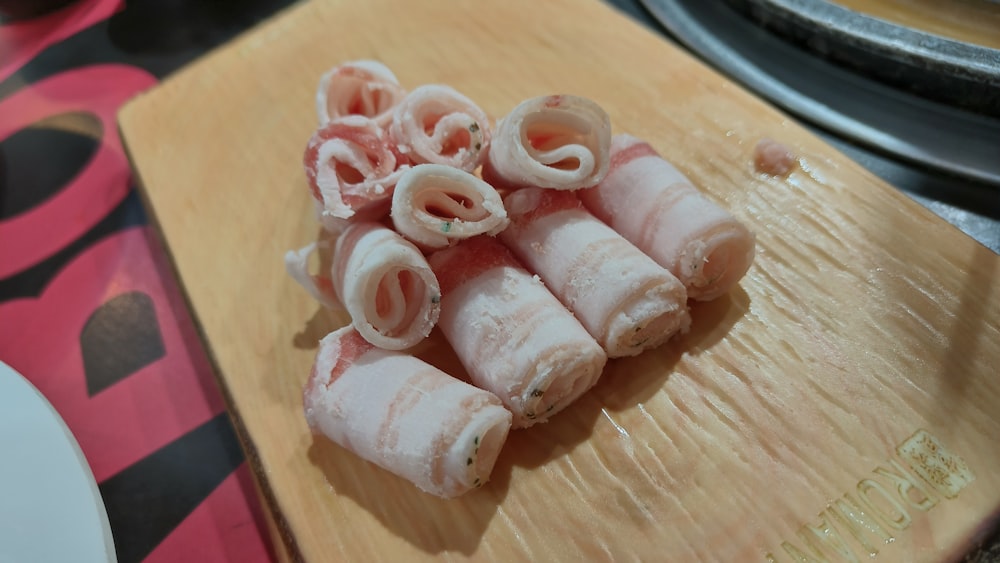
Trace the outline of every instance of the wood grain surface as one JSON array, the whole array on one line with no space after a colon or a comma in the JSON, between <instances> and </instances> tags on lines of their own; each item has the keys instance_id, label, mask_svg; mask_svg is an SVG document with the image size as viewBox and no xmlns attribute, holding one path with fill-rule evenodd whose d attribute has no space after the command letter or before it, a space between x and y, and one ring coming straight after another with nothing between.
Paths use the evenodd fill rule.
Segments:
<instances>
[{"instance_id":1,"label":"wood grain surface","mask_svg":"<svg viewBox=\"0 0 1000 563\"><path fill-rule=\"evenodd\" d=\"M994 522L1000 502L1000 288L999 257L854 164L786 117L597 0L475 1L335 0L300 4L177 74L123 108L119 121L152 214L170 253L285 545L292 557L313 561L517 560L810 561L939 561L955 557ZM498 118L527 96L567 92L592 98L608 110L615 130L647 138L714 199L747 222L758 235L758 259L741 286L719 301L694 305L692 333L639 357L611 362L598 386L548 424L511 434L488 486L454 501L439 500L307 431L300 396L319 337L346 322L344 315L325 313L283 272L282 253L314 240L317 230L300 159L316 121L313 98L318 77L327 67L358 57L383 60L409 89L424 83L450 83ZM752 147L765 135L789 145L800 159L787 180L759 175L752 168ZM437 332L416 353L458 376L462 369Z\"/></svg>"}]
</instances>

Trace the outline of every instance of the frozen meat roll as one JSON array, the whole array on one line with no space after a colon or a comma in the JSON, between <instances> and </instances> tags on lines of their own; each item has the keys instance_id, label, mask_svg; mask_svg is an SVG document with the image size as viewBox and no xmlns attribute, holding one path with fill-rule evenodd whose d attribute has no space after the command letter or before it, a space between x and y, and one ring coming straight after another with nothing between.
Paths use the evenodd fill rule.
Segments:
<instances>
[{"instance_id":1,"label":"frozen meat roll","mask_svg":"<svg viewBox=\"0 0 1000 563\"><path fill-rule=\"evenodd\" d=\"M336 300L331 279L328 275L309 273L309 257L318 251L322 246L321 242L313 242L300 249L287 251L284 258L286 271L292 279L298 283L317 301L325 307L332 308L336 306Z\"/></svg>"},{"instance_id":2,"label":"frozen meat roll","mask_svg":"<svg viewBox=\"0 0 1000 563\"><path fill-rule=\"evenodd\" d=\"M647 143L629 135L616 135L611 145L611 168L606 178L596 187L578 193L587 208L677 277L686 286L689 298L705 301L724 295L741 279L751 266L755 253L755 236L748 228L727 211L707 198L680 172L665 160Z\"/></svg>"},{"instance_id":3,"label":"frozen meat roll","mask_svg":"<svg viewBox=\"0 0 1000 563\"><path fill-rule=\"evenodd\" d=\"M391 121L394 108L404 97L406 93L390 69L378 61L366 60L360 60L344 63L334 67L321 76L316 96L316 107L320 125L339 118L351 115L361 116L371 119L382 128L387 127Z\"/></svg>"},{"instance_id":4,"label":"frozen meat roll","mask_svg":"<svg viewBox=\"0 0 1000 563\"><path fill-rule=\"evenodd\" d=\"M306 174L314 199L322 204L322 216L345 219L360 213L375 215L388 213L391 202L392 191L398 178L407 167L405 159L397 153L382 129L369 119L359 116L348 116L330 122L318 129L309 140L303 159Z\"/></svg>"},{"instance_id":5,"label":"frozen meat roll","mask_svg":"<svg viewBox=\"0 0 1000 563\"><path fill-rule=\"evenodd\" d=\"M482 164L491 139L491 126L487 115L471 100L453 88L443 85L423 85L410 92L396 108L389 131L399 150L415 164L427 163L447 165L471 172Z\"/></svg>"},{"instance_id":6,"label":"frozen meat roll","mask_svg":"<svg viewBox=\"0 0 1000 563\"><path fill-rule=\"evenodd\" d=\"M446 247L460 240L481 234L494 235L506 227L508 221L501 197L493 187L468 172L448 166L432 164L422 164L412 168L402 175L394 191L392 203L391 215L394 226L405 237L424 249L437 249Z\"/></svg>"},{"instance_id":7,"label":"frozen meat roll","mask_svg":"<svg viewBox=\"0 0 1000 563\"><path fill-rule=\"evenodd\" d=\"M336 295L351 317L353 325L366 340L379 347L392 350L400 350L413 346L429 335L438 320L440 311L440 293L438 281L420 251L397 233L376 222L360 222L349 225L338 239L335 247L331 276Z\"/></svg>"},{"instance_id":8,"label":"frozen meat roll","mask_svg":"<svg viewBox=\"0 0 1000 563\"><path fill-rule=\"evenodd\" d=\"M516 106L510 113L499 121L482 173L484 180L502 190L530 187L571 190L593 186L603 179L608 170L611 129L609 116L598 104L586 98L568 95L556 95L529 99Z\"/></svg>"},{"instance_id":9,"label":"frozen meat roll","mask_svg":"<svg viewBox=\"0 0 1000 563\"><path fill-rule=\"evenodd\" d=\"M423 491L445 498L458 496L487 482L511 426L511 415L494 395L454 378L421 360L405 353L383 350L366 341L349 325L332 333L321 340L312 371L303 393L305 417L313 433L321 434L362 458L412 482Z\"/></svg>"},{"instance_id":10,"label":"frozen meat roll","mask_svg":"<svg viewBox=\"0 0 1000 563\"><path fill-rule=\"evenodd\" d=\"M493 392L513 414L513 427L521 428L545 421L571 403L596 383L606 362L606 354L580 323L545 287L540 281L525 270L502 243L488 236L478 236L432 254L429 261L441 284L442 293L439 326L476 386Z\"/></svg>"},{"instance_id":11,"label":"frozen meat roll","mask_svg":"<svg viewBox=\"0 0 1000 563\"><path fill-rule=\"evenodd\" d=\"M505 200L512 224L499 235L501 239L528 268L539 275L544 283L581 322L611 358L635 355L664 343L676 333L687 330L691 323L685 287L677 278L587 211L573 192L527 188L510 193Z\"/></svg>"}]
</instances>

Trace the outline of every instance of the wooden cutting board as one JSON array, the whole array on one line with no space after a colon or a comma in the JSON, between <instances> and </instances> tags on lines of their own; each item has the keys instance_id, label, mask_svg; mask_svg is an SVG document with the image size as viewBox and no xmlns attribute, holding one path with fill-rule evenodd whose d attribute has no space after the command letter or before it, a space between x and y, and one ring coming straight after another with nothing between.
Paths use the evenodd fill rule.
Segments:
<instances>
[{"instance_id":1,"label":"wooden cutting board","mask_svg":"<svg viewBox=\"0 0 1000 563\"><path fill-rule=\"evenodd\" d=\"M937 561L957 556L994 523L1000 503L1000 260L992 253L857 166L784 116L610 8L594 0L474 2L469 1L337 0L301 4L178 73L121 110L121 128L150 207L189 299L267 502L289 554L311 561L458 559L494 560L833 561ZM488 486L454 501L439 500L307 431L300 399L318 338L347 320L321 311L283 272L282 253L312 241L317 233L300 158L315 124L313 94L320 73L339 61L378 58L394 69L405 87L434 82L452 84L498 118L527 96L574 92L604 105L616 130L647 138L715 199L749 224L758 234L759 256L748 276L727 298L694 306L692 332L658 350L610 363L598 386L548 424L511 434ZM751 167L753 146L764 135L788 144L799 157L799 167L786 179L765 177ZM457 362L438 334L419 348L419 355L458 374Z\"/></svg>"}]
</instances>

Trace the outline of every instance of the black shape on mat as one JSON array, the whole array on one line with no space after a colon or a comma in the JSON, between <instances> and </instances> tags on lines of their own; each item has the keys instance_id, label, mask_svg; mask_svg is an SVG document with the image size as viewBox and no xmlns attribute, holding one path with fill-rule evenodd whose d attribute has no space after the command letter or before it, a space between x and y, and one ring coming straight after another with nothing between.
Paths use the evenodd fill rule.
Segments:
<instances>
[{"instance_id":1,"label":"black shape on mat","mask_svg":"<svg viewBox=\"0 0 1000 563\"><path fill-rule=\"evenodd\" d=\"M226 413L221 413L202 425L99 484L99 488L105 504L120 563L134 563L143 560L231 474L244 460L237 438Z\"/></svg>"},{"instance_id":2,"label":"black shape on mat","mask_svg":"<svg viewBox=\"0 0 1000 563\"><path fill-rule=\"evenodd\" d=\"M80 0L3 0L0 4L0 24L5 24L29 20L42 17Z\"/></svg>"},{"instance_id":3,"label":"black shape on mat","mask_svg":"<svg viewBox=\"0 0 1000 563\"><path fill-rule=\"evenodd\" d=\"M293 0L218 0L207 2L200 0L129 0L122 11L43 50L11 76L0 82L0 100L24 86L64 71L93 64L113 63L133 65L161 78L263 20L285 6L292 4Z\"/></svg>"},{"instance_id":4,"label":"black shape on mat","mask_svg":"<svg viewBox=\"0 0 1000 563\"><path fill-rule=\"evenodd\" d=\"M98 223L82 236L51 256L36 264L9 277L0 279L0 302L20 298L40 296L48 284L59 272L63 267L92 245L113 234L130 227L147 224L146 215L138 196L133 188L122 202Z\"/></svg>"},{"instance_id":5,"label":"black shape on mat","mask_svg":"<svg viewBox=\"0 0 1000 563\"><path fill-rule=\"evenodd\" d=\"M30 210L56 194L75 177L89 162L96 152L100 143L99 139L78 133L36 124L21 129L0 142L0 222ZM100 131L100 122L91 113L75 113L59 115L87 122L88 128Z\"/></svg>"},{"instance_id":6,"label":"black shape on mat","mask_svg":"<svg viewBox=\"0 0 1000 563\"><path fill-rule=\"evenodd\" d=\"M81 331L80 344L87 387L89 396L93 396L142 368L165 356L165 350L152 298L143 292L133 291L117 296L106 302L91 314Z\"/></svg>"}]
</instances>

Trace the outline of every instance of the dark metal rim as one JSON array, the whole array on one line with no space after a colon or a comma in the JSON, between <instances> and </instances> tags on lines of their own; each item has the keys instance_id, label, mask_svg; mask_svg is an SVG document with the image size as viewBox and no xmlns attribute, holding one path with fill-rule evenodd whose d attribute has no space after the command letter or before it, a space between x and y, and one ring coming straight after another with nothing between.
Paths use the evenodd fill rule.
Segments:
<instances>
[{"instance_id":1,"label":"dark metal rim","mask_svg":"<svg viewBox=\"0 0 1000 563\"><path fill-rule=\"evenodd\" d=\"M832 81L831 76L836 77L839 91L852 90L860 101L855 104L863 107L865 99L889 99L910 110L911 115L933 114L945 119L955 117L965 126L955 133L945 129L929 129L920 120L914 119L908 130L897 124L888 126L863 119L824 100L804 95L793 87L777 79L746 56L742 49L733 48L704 25L684 4L683 0L640 0L643 5L671 35L735 80L803 120L817 125L849 140L925 168L935 169L953 175L993 185L1000 185L1000 149L994 139L1000 138L1000 128L994 120L970 116L952 108L943 107L854 75L814 56L808 59L811 69L803 69L804 76L812 72L817 80ZM971 128L979 127L978 138L996 147L991 158L988 147L975 158L954 158L954 148L968 141L964 136ZM796 48L775 37L758 38L758 46L765 41L768 49L802 57ZM725 10L748 26L757 26L727 5L713 10Z\"/></svg>"},{"instance_id":2,"label":"dark metal rim","mask_svg":"<svg viewBox=\"0 0 1000 563\"><path fill-rule=\"evenodd\" d=\"M969 44L898 25L865 15L824 0L754 0L759 4L767 4L772 10L777 10L786 16L804 20L813 26L834 30L857 44L864 45L872 52L904 54L914 59L932 64L936 67L961 70L970 77L993 82L1000 80L1000 51L984 46Z\"/></svg>"}]
</instances>

